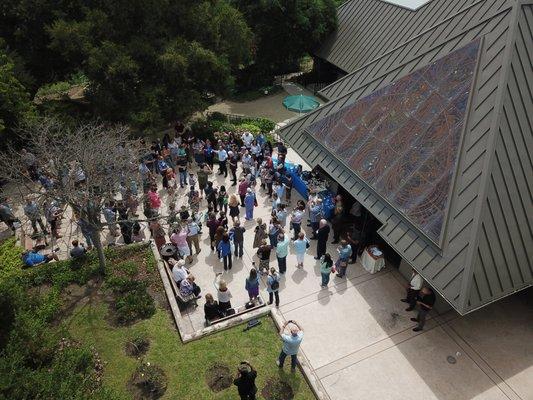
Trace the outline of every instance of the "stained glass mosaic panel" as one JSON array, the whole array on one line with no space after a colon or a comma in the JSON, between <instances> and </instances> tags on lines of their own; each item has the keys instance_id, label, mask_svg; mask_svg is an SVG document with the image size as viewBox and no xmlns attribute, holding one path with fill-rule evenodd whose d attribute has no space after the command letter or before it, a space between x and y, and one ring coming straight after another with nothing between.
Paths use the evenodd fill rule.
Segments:
<instances>
[{"instance_id":1,"label":"stained glass mosaic panel","mask_svg":"<svg viewBox=\"0 0 533 400\"><path fill-rule=\"evenodd\" d=\"M457 163L460 138L465 120L468 100L476 65L480 41L476 40L462 48L347 106L308 127L307 131L376 191L381 196L402 213L428 237L436 243L440 242L448 201L448 195Z\"/></svg>"}]
</instances>

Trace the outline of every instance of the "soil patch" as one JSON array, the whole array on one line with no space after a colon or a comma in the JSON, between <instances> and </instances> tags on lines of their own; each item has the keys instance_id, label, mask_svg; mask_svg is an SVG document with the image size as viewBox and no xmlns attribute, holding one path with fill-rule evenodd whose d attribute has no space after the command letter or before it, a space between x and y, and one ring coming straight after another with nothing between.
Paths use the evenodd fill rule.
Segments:
<instances>
[{"instance_id":1,"label":"soil patch","mask_svg":"<svg viewBox=\"0 0 533 400\"><path fill-rule=\"evenodd\" d=\"M94 278L88 281L85 285L81 286L76 284L70 284L61 292L62 302L62 306L57 319L58 322L70 316L77 307L98 299L102 296L101 285L102 287L102 280Z\"/></svg>"},{"instance_id":2,"label":"soil patch","mask_svg":"<svg viewBox=\"0 0 533 400\"><path fill-rule=\"evenodd\" d=\"M47 295L50 291L52 287L52 285L48 283L46 283L28 288L28 294L31 296L35 295L36 296L42 296Z\"/></svg>"},{"instance_id":3,"label":"soil patch","mask_svg":"<svg viewBox=\"0 0 533 400\"><path fill-rule=\"evenodd\" d=\"M139 338L135 338L127 342L125 346L125 351L128 356L135 357L139 357L143 355L148 351L150 344L149 340L145 338Z\"/></svg>"},{"instance_id":4,"label":"soil patch","mask_svg":"<svg viewBox=\"0 0 533 400\"><path fill-rule=\"evenodd\" d=\"M164 371L158 366L147 363L142 363L133 374L127 385L135 400L152 400L160 398L165 392L167 388L168 380Z\"/></svg>"},{"instance_id":5,"label":"soil patch","mask_svg":"<svg viewBox=\"0 0 533 400\"><path fill-rule=\"evenodd\" d=\"M147 290L148 293L154 300L159 307L165 310L171 310L166 294L158 287L156 288L152 287L148 287Z\"/></svg>"},{"instance_id":6,"label":"soil patch","mask_svg":"<svg viewBox=\"0 0 533 400\"><path fill-rule=\"evenodd\" d=\"M294 393L292 388L289 383L281 380L277 378L270 378L266 383L264 387L261 392L262 396L267 400L292 400L294 397Z\"/></svg>"},{"instance_id":7,"label":"soil patch","mask_svg":"<svg viewBox=\"0 0 533 400\"><path fill-rule=\"evenodd\" d=\"M216 363L208 369L207 368L206 375L206 382L210 389L214 392L218 392L231 387L233 380L230 369L226 364Z\"/></svg>"}]
</instances>

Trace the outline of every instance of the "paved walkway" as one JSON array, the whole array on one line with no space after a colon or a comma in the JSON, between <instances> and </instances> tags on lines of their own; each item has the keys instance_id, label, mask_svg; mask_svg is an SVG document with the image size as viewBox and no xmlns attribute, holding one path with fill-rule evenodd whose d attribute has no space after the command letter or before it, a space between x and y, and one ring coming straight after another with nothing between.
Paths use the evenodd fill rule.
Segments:
<instances>
[{"instance_id":1,"label":"paved walkway","mask_svg":"<svg viewBox=\"0 0 533 400\"><path fill-rule=\"evenodd\" d=\"M406 305L398 300L403 297L405 281L395 268L388 267L374 275L367 273L359 263L350 266L347 279L332 278L329 289L320 289L318 265L314 258L316 242L312 242L303 270L296 270L294 253L288 256L288 271L280 285L281 311L285 319L296 319L306 329L302 349L331 398L335 400L374 399L464 400L473 399L480 400L533 399L533 290L510 297L465 317L461 317L452 311L442 315L432 313L424 331L419 333L412 332L414 324L410 319L414 313L404 311ZM254 221L244 223L246 229L244 258L235 260L232 272L223 274L233 294L233 305L241 305L248 299L243 284L256 253L252 248ZM204 293L215 293L213 285L215 273L223 271L222 264L210 250L206 228L202 240L203 250L190 267ZM203 298L198 309L185 312L192 330L201 328L203 323ZM260 191L259 207L255 209L254 217L262 217L266 221L270 212L267 197ZM235 189L224 177L214 176L217 185L225 184L231 194ZM288 160L301 161L294 154L289 153ZM65 252L67 244L67 236L60 244ZM264 284L260 294L267 299ZM329 251L333 254L335 250L333 245L329 245ZM64 229L70 229L70 224L64 223ZM277 264L272 254L272 265ZM293 205L298 198L295 193Z\"/></svg>"},{"instance_id":2,"label":"paved walkway","mask_svg":"<svg viewBox=\"0 0 533 400\"><path fill-rule=\"evenodd\" d=\"M214 112L220 112L228 114L233 114L244 115L252 117L262 117L270 119L277 123L298 117L298 113L287 110L282 103L283 99L287 96L301 94L313 96L313 94L297 85L292 83L285 83L282 91L272 95L265 96L253 101L243 102L238 102L227 100L222 101L209 107L207 111ZM314 97L319 101L321 99Z\"/></svg>"}]
</instances>

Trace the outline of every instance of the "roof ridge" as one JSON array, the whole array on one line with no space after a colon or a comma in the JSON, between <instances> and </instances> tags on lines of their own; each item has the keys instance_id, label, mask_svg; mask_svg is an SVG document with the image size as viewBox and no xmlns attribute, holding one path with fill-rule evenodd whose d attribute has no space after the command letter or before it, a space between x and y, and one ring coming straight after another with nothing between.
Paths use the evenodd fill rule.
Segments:
<instances>
[{"instance_id":1,"label":"roof ridge","mask_svg":"<svg viewBox=\"0 0 533 400\"><path fill-rule=\"evenodd\" d=\"M337 98L331 98L325 95L324 93L328 88L338 84L340 82L344 81L358 72L369 67L392 53L404 47L413 41L434 30L443 24L446 23L481 3L483 3L487 0L480 0L462 9L456 13L414 36L390 50L353 71L320 90L319 94L329 100L333 100ZM439 45L448 42L459 35L476 27L490 20L507 11L514 6L512 3L508 3L507 6L488 16L477 22L475 25L469 26L453 36L449 37L448 39L433 46L425 52L418 55L419 56L427 53ZM410 62L414 58L412 58L401 64L397 65L397 67L402 66ZM533 0L522 0L525 1L529 1L533 2Z\"/></svg>"}]
</instances>

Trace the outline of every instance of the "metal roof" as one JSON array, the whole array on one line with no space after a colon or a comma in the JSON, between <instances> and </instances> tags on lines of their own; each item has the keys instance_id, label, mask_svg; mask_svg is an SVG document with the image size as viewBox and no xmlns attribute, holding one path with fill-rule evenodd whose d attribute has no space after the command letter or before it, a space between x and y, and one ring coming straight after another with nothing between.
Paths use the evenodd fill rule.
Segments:
<instances>
[{"instance_id":1,"label":"metal roof","mask_svg":"<svg viewBox=\"0 0 533 400\"><path fill-rule=\"evenodd\" d=\"M383 223L379 234L409 263L462 315L533 284L533 169L531 156L533 152L532 113L533 73L531 63L533 56L533 1L496 1L486 0L453 17L445 24L438 24L370 62L343 80L335 90L340 96L283 128L279 134L312 166L320 165ZM483 38L473 91L469 102L467 120L458 156L458 165L455 173L445 231L441 246L436 246L405 217L325 147L307 132L307 127L350 104L469 43L477 38ZM464 18L465 23L457 25L457 18ZM484 17L473 17L474 9Z\"/></svg>"},{"instance_id":2,"label":"metal roof","mask_svg":"<svg viewBox=\"0 0 533 400\"><path fill-rule=\"evenodd\" d=\"M324 43L316 52L317 56L326 60L346 72L352 72L385 52L397 46L457 12L463 8L477 2L476 0L433 0L417 9L413 10L378 0L351 0L341 5L338 10L338 28Z\"/></svg>"}]
</instances>

